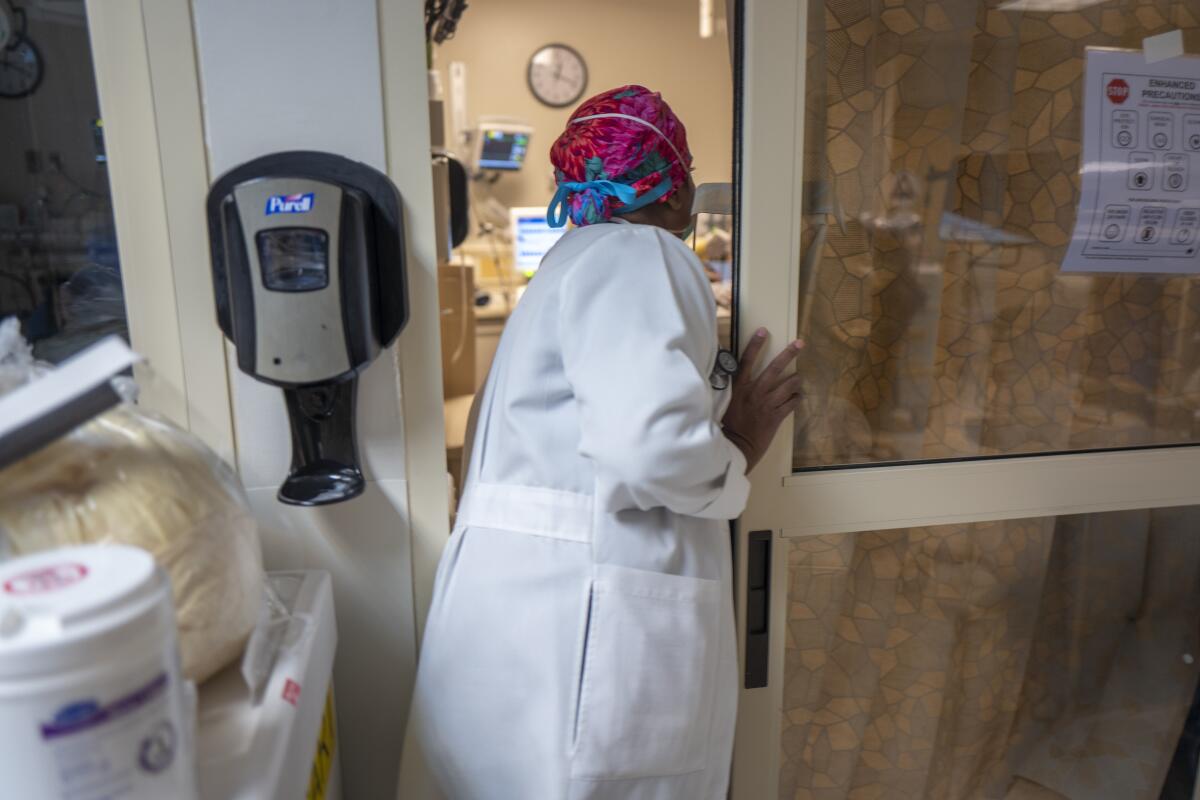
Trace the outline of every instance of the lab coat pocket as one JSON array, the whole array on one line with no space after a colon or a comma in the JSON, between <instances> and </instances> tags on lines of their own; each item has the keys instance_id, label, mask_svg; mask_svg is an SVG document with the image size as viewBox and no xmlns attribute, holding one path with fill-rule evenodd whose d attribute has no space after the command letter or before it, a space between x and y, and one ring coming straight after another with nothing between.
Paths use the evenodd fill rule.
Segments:
<instances>
[{"instance_id":1,"label":"lab coat pocket","mask_svg":"<svg viewBox=\"0 0 1200 800\"><path fill-rule=\"evenodd\" d=\"M705 769L713 710L719 645L720 582L598 564L593 585L577 704L571 778L586 780L622 779L682 774Z\"/></svg>"}]
</instances>

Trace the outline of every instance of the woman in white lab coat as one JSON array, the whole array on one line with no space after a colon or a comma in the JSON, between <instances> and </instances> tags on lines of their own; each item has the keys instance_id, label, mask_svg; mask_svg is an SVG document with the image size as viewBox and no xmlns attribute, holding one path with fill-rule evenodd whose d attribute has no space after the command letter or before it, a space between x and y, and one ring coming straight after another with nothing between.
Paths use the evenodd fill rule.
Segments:
<instances>
[{"instance_id":1,"label":"woman in white lab coat","mask_svg":"<svg viewBox=\"0 0 1200 800\"><path fill-rule=\"evenodd\" d=\"M730 354L718 352L714 299L701 263L680 238L689 225L693 190L685 129L658 94L633 85L597 95L578 108L550 152L560 187L549 210L552 225L569 216L576 225L551 249L507 324L488 379L477 400L477 419L457 525L440 563L422 648L413 711L415 739L443 793L454 800L717 800L726 796L734 728L737 686L729 521L742 513L750 489L746 474L799 399L799 378L786 373L801 345L791 344L757 377L751 368L766 340L761 331L747 348L740 372Z\"/></svg>"}]
</instances>

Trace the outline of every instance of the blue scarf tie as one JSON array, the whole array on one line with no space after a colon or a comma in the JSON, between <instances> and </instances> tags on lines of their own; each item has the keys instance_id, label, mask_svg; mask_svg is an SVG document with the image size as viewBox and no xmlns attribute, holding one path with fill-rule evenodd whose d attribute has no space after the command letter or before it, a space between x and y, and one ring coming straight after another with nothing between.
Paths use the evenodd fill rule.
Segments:
<instances>
[{"instance_id":1,"label":"blue scarf tie","mask_svg":"<svg viewBox=\"0 0 1200 800\"><path fill-rule=\"evenodd\" d=\"M601 197L610 196L617 198L623 204L613 211L617 213L625 213L639 209L660 198L671 188L672 184L670 177L665 178L651 190L639 198L633 186L608 180L597 180L577 182L567 181L559 183L557 190L547 209L547 222L551 228L564 227L568 217L568 197L572 194L591 190Z\"/></svg>"}]
</instances>

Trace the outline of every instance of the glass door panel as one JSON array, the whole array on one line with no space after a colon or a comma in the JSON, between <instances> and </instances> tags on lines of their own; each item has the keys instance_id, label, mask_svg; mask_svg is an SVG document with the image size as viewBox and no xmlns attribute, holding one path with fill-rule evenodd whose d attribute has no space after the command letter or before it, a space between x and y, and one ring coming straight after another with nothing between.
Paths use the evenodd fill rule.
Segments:
<instances>
[{"instance_id":1,"label":"glass door panel","mask_svg":"<svg viewBox=\"0 0 1200 800\"><path fill-rule=\"evenodd\" d=\"M1191 797L1200 721L1196 719L1200 602L1200 506L917 528L793 539L784 544L788 585L779 787L779 798L814 800L881 798L1045 800L1150 800ZM1187 794L1171 794L1163 788L1183 785Z\"/></svg>"},{"instance_id":2,"label":"glass door panel","mask_svg":"<svg viewBox=\"0 0 1200 800\"><path fill-rule=\"evenodd\" d=\"M776 797L800 800L1064 800L1190 798L1195 778L1200 592L1200 482L1200 339L1200 284L1191 276L1062 273L1079 201L1084 52L1089 46L1141 50L1143 38L1175 29L1200 36L1200 8L1185 0L809 0L801 5L743 0L739 332L765 325L779 341L798 332L809 344L797 367L807 381L805 407L751 476L754 488L735 538L743 676L733 774L734 800Z\"/></svg>"},{"instance_id":3,"label":"glass door panel","mask_svg":"<svg viewBox=\"0 0 1200 800\"><path fill-rule=\"evenodd\" d=\"M14 318L38 359L56 363L101 338L113 334L129 338L108 179L106 153L83 2L51 10L27 2L12 12L13 27L0 49L0 171L0 320Z\"/></svg>"},{"instance_id":4,"label":"glass door panel","mask_svg":"<svg viewBox=\"0 0 1200 800\"><path fill-rule=\"evenodd\" d=\"M1089 275L1060 272L1079 204L1083 52L1093 46L1140 49L1143 38L1175 28L1196 31L1200 10L1191 0L1020 0L959 2L814 0L809 5L805 107L803 254L799 278L799 334L807 340L807 405L796 418L794 469L1194 443L1200 438L1200 286L1195 278L1129 274Z\"/></svg>"}]
</instances>

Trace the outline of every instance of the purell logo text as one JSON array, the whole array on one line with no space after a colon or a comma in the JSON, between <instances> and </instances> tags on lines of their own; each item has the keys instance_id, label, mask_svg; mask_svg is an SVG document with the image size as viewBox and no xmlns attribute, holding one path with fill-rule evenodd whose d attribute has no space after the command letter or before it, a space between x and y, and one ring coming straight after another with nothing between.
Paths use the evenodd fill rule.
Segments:
<instances>
[{"instance_id":1,"label":"purell logo text","mask_svg":"<svg viewBox=\"0 0 1200 800\"><path fill-rule=\"evenodd\" d=\"M314 193L304 193L289 195L275 195L268 198L265 211L266 216L278 213L306 213L312 209L314 201Z\"/></svg>"}]
</instances>

